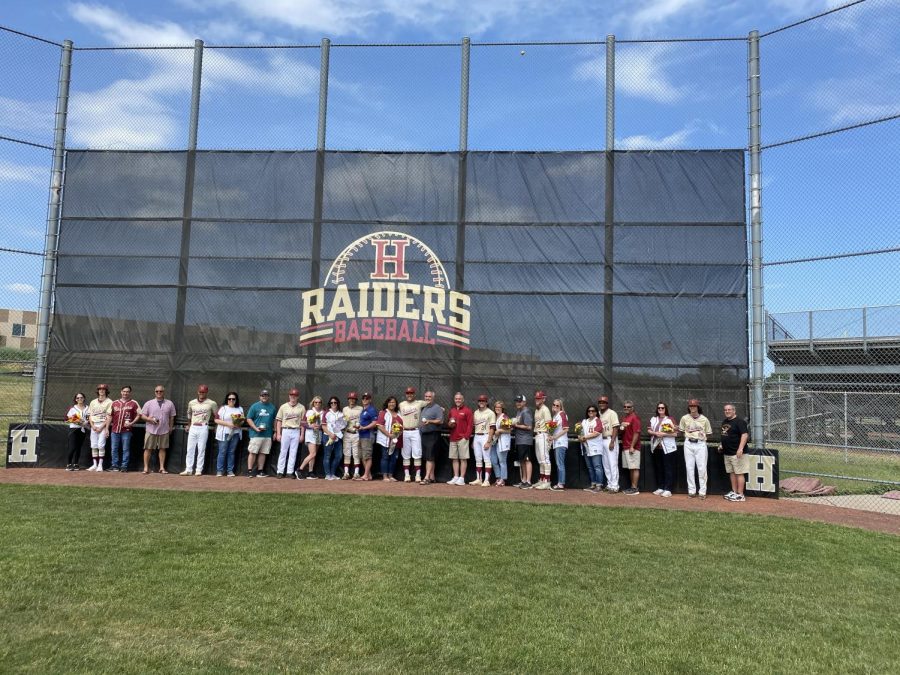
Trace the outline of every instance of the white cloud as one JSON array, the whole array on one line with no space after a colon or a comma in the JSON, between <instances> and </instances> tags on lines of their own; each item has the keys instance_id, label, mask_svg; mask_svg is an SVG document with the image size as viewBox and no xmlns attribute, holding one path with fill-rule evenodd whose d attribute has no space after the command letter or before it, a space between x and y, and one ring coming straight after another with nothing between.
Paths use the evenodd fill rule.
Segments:
<instances>
[{"instance_id":1,"label":"white cloud","mask_svg":"<svg viewBox=\"0 0 900 675\"><path fill-rule=\"evenodd\" d=\"M644 134L632 135L616 140L616 148L626 150L651 149L666 149L681 148L686 146L687 142L694 131L692 127L685 127L662 137L655 137Z\"/></svg>"},{"instance_id":2,"label":"white cloud","mask_svg":"<svg viewBox=\"0 0 900 675\"><path fill-rule=\"evenodd\" d=\"M706 0L645 0L635 12L632 7L628 15L627 24L637 33L649 28L655 28L678 16L682 16L689 11L700 11L706 4Z\"/></svg>"},{"instance_id":3,"label":"white cloud","mask_svg":"<svg viewBox=\"0 0 900 675\"><path fill-rule=\"evenodd\" d=\"M51 171L50 166L43 166L19 164L6 160L0 159L0 183L21 183L40 186L49 188Z\"/></svg>"},{"instance_id":4,"label":"white cloud","mask_svg":"<svg viewBox=\"0 0 900 675\"><path fill-rule=\"evenodd\" d=\"M617 45L615 59L616 73L615 77L617 94L667 104L676 103L685 93L670 80L667 71L674 61L672 48L667 44L643 43L636 45ZM605 56L597 56L577 64L573 74L575 80L599 80L605 76Z\"/></svg>"},{"instance_id":5,"label":"white cloud","mask_svg":"<svg viewBox=\"0 0 900 675\"><path fill-rule=\"evenodd\" d=\"M11 284L7 284L3 286L4 290L14 293L21 294L37 294L37 288L29 284L17 283L13 283Z\"/></svg>"},{"instance_id":6,"label":"white cloud","mask_svg":"<svg viewBox=\"0 0 900 675\"><path fill-rule=\"evenodd\" d=\"M0 129L13 131L44 134L48 140L52 140L55 111L55 102L50 100L40 101L27 101L0 96Z\"/></svg>"}]
</instances>

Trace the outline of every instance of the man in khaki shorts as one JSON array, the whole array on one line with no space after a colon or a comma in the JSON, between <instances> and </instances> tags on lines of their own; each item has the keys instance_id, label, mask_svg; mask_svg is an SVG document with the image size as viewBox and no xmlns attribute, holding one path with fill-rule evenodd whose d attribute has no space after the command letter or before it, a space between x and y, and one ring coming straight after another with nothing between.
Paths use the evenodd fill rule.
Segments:
<instances>
[{"instance_id":1,"label":"man in khaki shorts","mask_svg":"<svg viewBox=\"0 0 900 675\"><path fill-rule=\"evenodd\" d=\"M159 473L164 474L168 473L165 467L166 452L170 444L170 434L173 429L176 416L176 409L173 402L165 397L165 386L157 385L154 390L155 398L146 402L141 411L141 417L147 423L144 441L144 474L150 474L150 461L153 450L158 451L159 463Z\"/></svg>"},{"instance_id":2,"label":"man in khaki shorts","mask_svg":"<svg viewBox=\"0 0 900 675\"><path fill-rule=\"evenodd\" d=\"M630 486L623 490L623 495L639 495L638 484L639 480L641 456L640 443L641 421L634 411L634 403L627 399L623 404L623 418L620 423L621 453L622 467L629 470Z\"/></svg>"},{"instance_id":3,"label":"man in khaki shorts","mask_svg":"<svg viewBox=\"0 0 900 675\"><path fill-rule=\"evenodd\" d=\"M447 483L451 485L465 485L465 474L470 451L469 440L472 436L474 424L472 410L464 405L464 396L458 391L454 396L454 405L450 410L448 416L448 425L450 429L449 442L449 456L453 464L454 477Z\"/></svg>"},{"instance_id":4,"label":"man in khaki shorts","mask_svg":"<svg viewBox=\"0 0 900 675\"><path fill-rule=\"evenodd\" d=\"M377 409L372 404L372 393L364 392L362 396L362 411L360 412L358 428L360 461L363 466L363 473L361 480L368 481L372 480L371 468L378 413Z\"/></svg>"},{"instance_id":5,"label":"man in khaki shorts","mask_svg":"<svg viewBox=\"0 0 900 675\"><path fill-rule=\"evenodd\" d=\"M262 389L259 395L259 400L251 406L246 416L249 433L247 472L247 477L267 477L264 468L266 459L271 451L273 434L274 434L276 411L274 406L270 401L270 392L266 389Z\"/></svg>"},{"instance_id":6,"label":"man in khaki shorts","mask_svg":"<svg viewBox=\"0 0 900 675\"><path fill-rule=\"evenodd\" d=\"M343 414L346 421L346 426L343 431L343 466L344 470L342 479L346 480L351 479L351 467L353 471L352 480L361 480L360 471L361 465L359 435L360 414L362 413L363 408L357 404L357 392L352 391L347 394L347 404L343 409Z\"/></svg>"},{"instance_id":7,"label":"man in khaki shorts","mask_svg":"<svg viewBox=\"0 0 900 675\"><path fill-rule=\"evenodd\" d=\"M746 446L749 439L749 431L746 421L736 416L736 406L732 403L727 403L724 407L725 418L721 426L721 450L724 454L725 466L730 479L732 490L723 497L728 501L741 502L746 501L744 494L746 475L749 471L749 459L745 452Z\"/></svg>"}]
</instances>

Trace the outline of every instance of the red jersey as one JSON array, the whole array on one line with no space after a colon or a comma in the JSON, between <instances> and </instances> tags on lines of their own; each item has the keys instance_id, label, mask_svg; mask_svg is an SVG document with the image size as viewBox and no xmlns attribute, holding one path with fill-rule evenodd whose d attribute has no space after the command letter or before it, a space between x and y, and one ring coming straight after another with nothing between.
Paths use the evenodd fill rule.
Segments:
<instances>
[{"instance_id":1,"label":"red jersey","mask_svg":"<svg viewBox=\"0 0 900 675\"><path fill-rule=\"evenodd\" d=\"M636 414L632 412L625 417L621 423L624 427L621 431L619 437L622 443L621 450L627 450L632 449L635 445L634 449L640 449L639 441L641 430L641 420Z\"/></svg>"},{"instance_id":2,"label":"red jersey","mask_svg":"<svg viewBox=\"0 0 900 675\"><path fill-rule=\"evenodd\" d=\"M138 416L140 411L140 407L134 399L126 401L120 399L113 402L112 407L112 415L111 432L116 433L121 433L124 431L130 431ZM129 422L129 426L125 427L125 422Z\"/></svg>"},{"instance_id":3,"label":"red jersey","mask_svg":"<svg viewBox=\"0 0 900 675\"><path fill-rule=\"evenodd\" d=\"M449 419L457 421L455 426L450 427L449 441L457 441L470 438L473 434L474 428L474 424L473 411L465 405L457 408L456 406L451 407L449 413Z\"/></svg>"}]
</instances>

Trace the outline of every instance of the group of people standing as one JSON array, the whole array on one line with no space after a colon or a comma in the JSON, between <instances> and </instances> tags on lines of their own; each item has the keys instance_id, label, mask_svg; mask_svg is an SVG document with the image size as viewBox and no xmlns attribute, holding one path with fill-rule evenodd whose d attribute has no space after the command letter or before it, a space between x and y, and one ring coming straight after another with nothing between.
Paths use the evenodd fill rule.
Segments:
<instances>
[{"instance_id":1,"label":"group of people standing","mask_svg":"<svg viewBox=\"0 0 900 675\"><path fill-rule=\"evenodd\" d=\"M404 482L435 483L435 464L443 432L448 431L453 485L464 485L470 456L474 458L475 478L468 483L484 487L508 485L508 456L513 446L521 480L513 486L523 489L558 490L566 489L566 461L570 434L578 438L590 478L589 492L620 492L620 467L626 471L623 494L639 495L642 432L648 434L657 487L653 494L670 498L674 487L676 438L682 434L689 497L707 498L708 439L713 429L697 399L688 400L686 413L676 422L665 403L660 401L645 431L631 401L624 401L622 419L609 405L609 396L599 396L596 406L588 406L581 421L571 424L562 399L555 398L548 409L544 391L535 391L533 411L525 395L517 395L510 410L502 399L490 403L486 394L478 397L475 411L466 405L463 393L457 392L448 411L436 403L434 391L426 391L420 400L414 387L407 387L403 401L388 395L379 411L372 403L372 393L348 392L346 406L334 395L325 407L322 396L314 396L306 407L299 401L300 391L292 387L286 402L276 409L266 388L259 392L259 399L245 411L235 390L228 392L221 407L208 398L209 387L201 384L186 409L187 427L186 465L181 475L203 475L210 424L214 425L218 451L215 475L235 477L236 448L245 430L248 434L247 477L266 477L265 463L275 441L281 443L274 475L279 478L316 479L315 462L321 451L326 480L373 480L372 459L378 449L382 481L394 482L397 462L402 459ZM131 387L122 387L120 400L110 401L108 385L98 385L96 398L86 405L83 393L77 394L67 415L69 426L68 470L77 470L81 447L89 433L93 463L88 471L102 471L107 438L111 439L112 459L110 470L127 471L133 425L145 421L144 473L149 473L152 453L158 451L160 473L166 473L165 456L170 433L175 427L176 410L161 384L154 388L155 397L140 407L131 398ZM750 467L745 452L749 436L746 422L737 417L734 404L725 404L720 443L732 489L724 498L744 502L744 477ZM307 455L297 464L301 439L306 445ZM551 453L556 463L556 482L552 482Z\"/></svg>"}]
</instances>

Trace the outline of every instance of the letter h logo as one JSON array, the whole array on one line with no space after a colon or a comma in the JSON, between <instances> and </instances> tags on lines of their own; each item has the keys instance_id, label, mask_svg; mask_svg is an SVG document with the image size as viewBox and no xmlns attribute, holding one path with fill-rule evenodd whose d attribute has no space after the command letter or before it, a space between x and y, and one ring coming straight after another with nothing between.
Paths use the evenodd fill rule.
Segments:
<instances>
[{"instance_id":1,"label":"letter h logo","mask_svg":"<svg viewBox=\"0 0 900 675\"><path fill-rule=\"evenodd\" d=\"M25 428L21 429L13 429L9 430L8 445L9 452L7 460L8 464L17 463L36 463L38 458L37 453L37 444L40 431L39 428Z\"/></svg>"},{"instance_id":2,"label":"letter h logo","mask_svg":"<svg viewBox=\"0 0 900 675\"><path fill-rule=\"evenodd\" d=\"M408 280L409 276L405 270L405 250L409 243L409 239L374 239L370 242L376 248L375 272L369 276L374 280ZM386 264L393 264L393 272L389 274L385 269ZM394 254L388 254L386 250L388 246L393 246Z\"/></svg>"}]
</instances>

